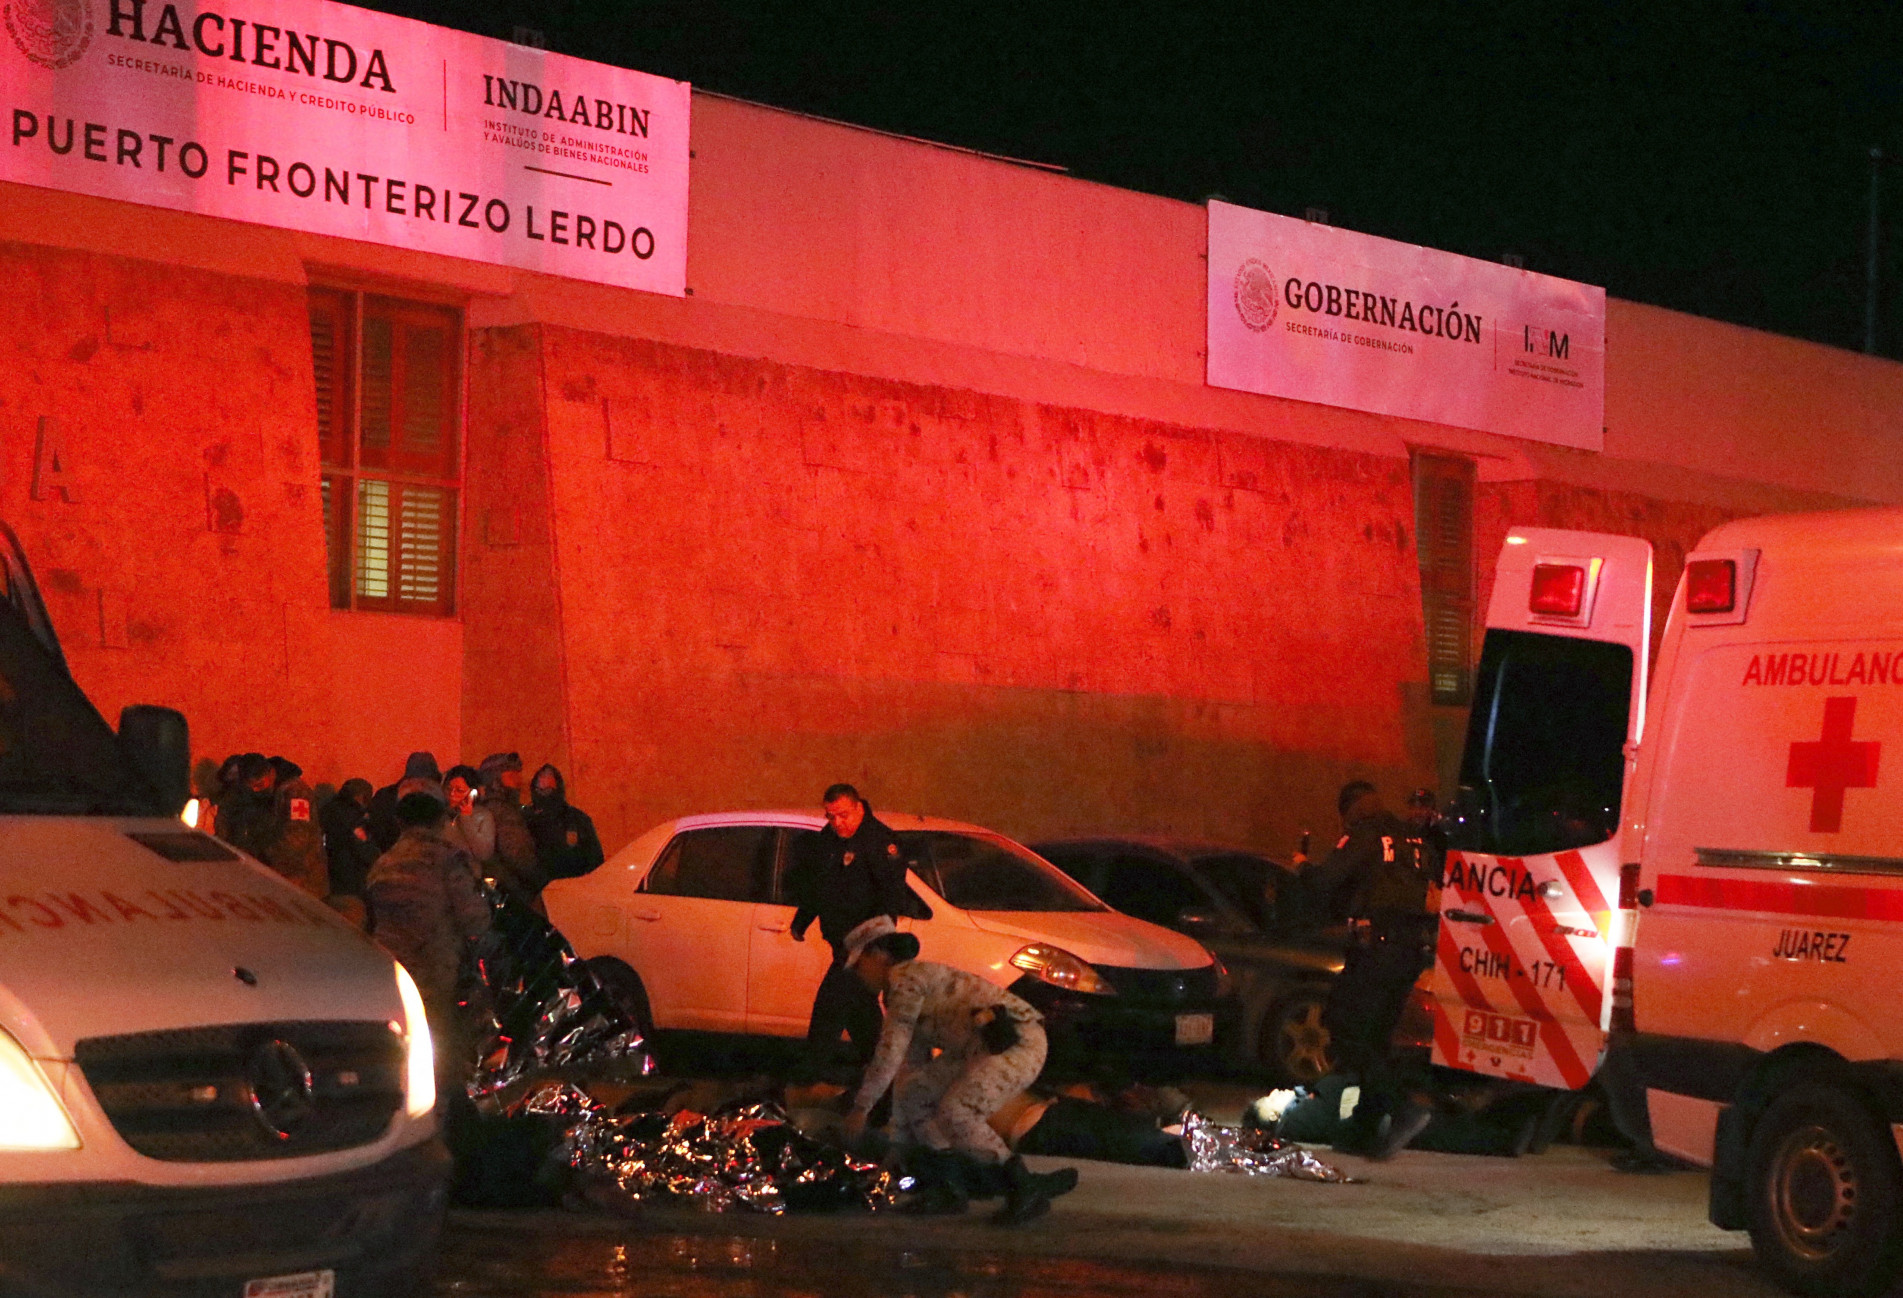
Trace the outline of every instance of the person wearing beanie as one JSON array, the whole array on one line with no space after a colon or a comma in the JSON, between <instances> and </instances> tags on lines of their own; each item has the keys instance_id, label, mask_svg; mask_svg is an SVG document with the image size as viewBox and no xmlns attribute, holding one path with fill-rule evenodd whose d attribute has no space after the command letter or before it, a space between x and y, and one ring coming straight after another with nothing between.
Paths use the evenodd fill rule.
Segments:
<instances>
[{"instance_id":1,"label":"person wearing beanie","mask_svg":"<svg viewBox=\"0 0 1903 1298\"><path fill-rule=\"evenodd\" d=\"M217 834L227 843L261 861L265 858L276 833L274 794L277 772L262 754L248 753L238 759L235 782L226 788L220 800L217 818Z\"/></svg>"},{"instance_id":2,"label":"person wearing beanie","mask_svg":"<svg viewBox=\"0 0 1903 1298\"><path fill-rule=\"evenodd\" d=\"M290 882L321 901L330 894L329 871L321 828L313 817L313 792L309 784L298 777L278 786L275 797L275 832L263 858L264 862Z\"/></svg>"},{"instance_id":3,"label":"person wearing beanie","mask_svg":"<svg viewBox=\"0 0 1903 1298\"><path fill-rule=\"evenodd\" d=\"M443 802L425 793L412 793L399 801L396 811L402 829L396 844L380 856L370 872L366 890L369 909L374 919L373 936L409 971L421 995L436 1048L440 1096L461 1088L474 1048L463 1029L458 1007L459 981L466 947L489 930L492 913L476 882L476 873L466 854L442 836L449 812Z\"/></svg>"},{"instance_id":4,"label":"person wearing beanie","mask_svg":"<svg viewBox=\"0 0 1903 1298\"><path fill-rule=\"evenodd\" d=\"M327 855L330 896L337 899L354 898L361 901L368 873L380 854L370 837L367 825L367 809L374 792L368 780L353 777L344 781L336 796L325 805L319 815Z\"/></svg>"},{"instance_id":5,"label":"person wearing beanie","mask_svg":"<svg viewBox=\"0 0 1903 1298\"><path fill-rule=\"evenodd\" d=\"M530 784L530 804L524 818L535 843L540 871L550 879L579 877L592 871L604 862L605 856L591 818L584 812L568 803L563 773L551 763L537 770Z\"/></svg>"},{"instance_id":6,"label":"person wearing beanie","mask_svg":"<svg viewBox=\"0 0 1903 1298\"><path fill-rule=\"evenodd\" d=\"M480 797L495 819L495 853L488 865L489 876L506 892L546 918L546 911L540 895L548 880L542 869L520 802L523 762L516 752L490 754L481 764L482 788Z\"/></svg>"},{"instance_id":7,"label":"person wearing beanie","mask_svg":"<svg viewBox=\"0 0 1903 1298\"><path fill-rule=\"evenodd\" d=\"M442 775L434 754L427 751L411 752L406 762L403 774L398 780L378 790L370 801L368 812L368 827L371 838L380 852L389 850L400 835L402 827L395 814L397 803L403 795L406 782L417 780L434 782L440 794Z\"/></svg>"}]
</instances>

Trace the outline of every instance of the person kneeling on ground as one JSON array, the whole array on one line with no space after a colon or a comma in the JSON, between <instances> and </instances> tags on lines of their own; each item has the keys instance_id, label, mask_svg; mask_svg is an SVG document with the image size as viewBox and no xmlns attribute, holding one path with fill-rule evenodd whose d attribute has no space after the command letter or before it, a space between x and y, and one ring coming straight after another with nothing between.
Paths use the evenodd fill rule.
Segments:
<instances>
[{"instance_id":1,"label":"person kneeling on ground","mask_svg":"<svg viewBox=\"0 0 1903 1298\"><path fill-rule=\"evenodd\" d=\"M1008 1201L996 1220L1016 1224L1047 1212L1052 1198L1076 1186L1074 1169L1041 1176L1030 1172L986 1120L1039 1076L1048 1050L1041 1017L1028 1003L981 978L946 965L919 960L919 939L897 931L883 914L866 921L847 936L846 966L871 992L884 996L886 1011L879 1041L846 1121L846 1133L856 1140L864 1131L869 1113L908 1061L916 1067L896 1089L892 1120L894 1139L913 1148L911 1158L926 1186L917 1199L917 1211L963 1212L974 1192L1002 1183Z\"/></svg>"}]
</instances>

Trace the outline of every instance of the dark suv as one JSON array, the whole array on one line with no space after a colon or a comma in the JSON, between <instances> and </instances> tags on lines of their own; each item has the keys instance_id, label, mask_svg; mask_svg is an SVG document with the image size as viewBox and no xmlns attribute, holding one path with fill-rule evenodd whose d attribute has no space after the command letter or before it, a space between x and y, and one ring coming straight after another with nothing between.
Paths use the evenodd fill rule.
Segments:
<instances>
[{"instance_id":1,"label":"dark suv","mask_svg":"<svg viewBox=\"0 0 1903 1298\"><path fill-rule=\"evenodd\" d=\"M1227 1056L1249 1066L1266 1067L1281 1081L1309 1083L1332 1069L1333 1062L1321 1013L1332 981L1342 968L1346 930L1324 926L1308 910L1295 874L1272 859L1246 850L1173 839L1096 837L1037 843L1033 849L1114 907L1136 917L1183 932L1203 943L1228 967L1239 1006L1237 1021L1224 1024L1218 1042Z\"/></svg>"}]
</instances>

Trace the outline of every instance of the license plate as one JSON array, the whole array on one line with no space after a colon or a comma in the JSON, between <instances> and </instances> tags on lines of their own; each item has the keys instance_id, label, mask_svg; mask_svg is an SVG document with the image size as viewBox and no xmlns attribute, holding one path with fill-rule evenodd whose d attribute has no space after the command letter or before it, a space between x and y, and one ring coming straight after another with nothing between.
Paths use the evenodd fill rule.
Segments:
<instances>
[{"instance_id":1,"label":"license plate","mask_svg":"<svg viewBox=\"0 0 1903 1298\"><path fill-rule=\"evenodd\" d=\"M335 1271L324 1270L250 1280L243 1290L244 1298L335 1298Z\"/></svg>"},{"instance_id":2,"label":"license plate","mask_svg":"<svg viewBox=\"0 0 1903 1298\"><path fill-rule=\"evenodd\" d=\"M1214 1018L1212 1014L1178 1014L1175 1019L1175 1043L1180 1046L1204 1045L1213 1042Z\"/></svg>"}]
</instances>

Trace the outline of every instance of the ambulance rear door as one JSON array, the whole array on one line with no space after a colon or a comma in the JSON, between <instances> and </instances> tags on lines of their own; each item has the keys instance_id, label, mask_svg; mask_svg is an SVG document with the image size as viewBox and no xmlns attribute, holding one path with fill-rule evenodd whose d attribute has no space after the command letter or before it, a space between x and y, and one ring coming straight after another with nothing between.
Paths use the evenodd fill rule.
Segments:
<instances>
[{"instance_id":1,"label":"ambulance rear door","mask_svg":"<svg viewBox=\"0 0 1903 1298\"><path fill-rule=\"evenodd\" d=\"M1449 811L1450 844L1433 976L1435 1064L1571 1090L1585 1086L1598 1066L1609 1020L1614 910L1618 899L1620 812L1644 717L1653 559L1649 542L1627 536L1516 527L1509 534L1498 561L1456 796Z\"/></svg>"}]
</instances>

